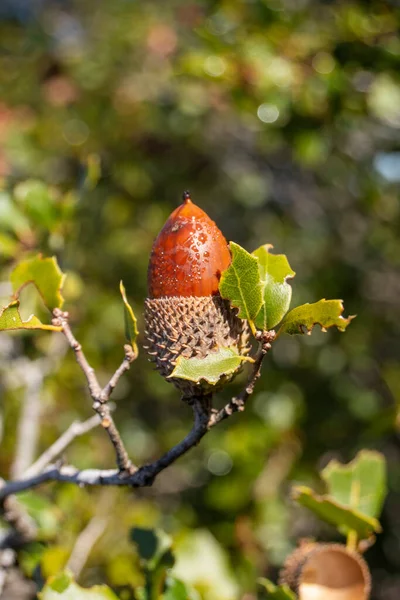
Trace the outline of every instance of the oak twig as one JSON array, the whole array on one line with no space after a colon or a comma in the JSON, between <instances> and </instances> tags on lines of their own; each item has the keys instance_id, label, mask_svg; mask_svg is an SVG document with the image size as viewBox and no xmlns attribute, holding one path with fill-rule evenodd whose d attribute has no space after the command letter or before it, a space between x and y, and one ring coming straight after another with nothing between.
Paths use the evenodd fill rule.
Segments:
<instances>
[{"instance_id":1,"label":"oak twig","mask_svg":"<svg viewBox=\"0 0 400 600\"><path fill-rule=\"evenodd\" d=\"M3 494L0 499L0 513L2 517L10 526L10 530L5 532L3 536L0 540L0 550L10 548L12 549L22 544L35 539L37 531L36 524L28 514L23 506L18 502L17 498L10 494ZM7 487L6 482L0 478L0 492Z\"/></svg>"},{"instance_id":2,"label":"oak twig","mask_svg":"<svg viewBox=\"0 0 400 600\"><path fill-rule=\"evenodd\" d=\"M15 563L16 561L16 555L14 551L9 548L0 551L0 596L3 595L3 590L5 586L8 572Z\"/></svg>"},{"instance_id":3,"label":"oak twig","mask_svg":"<svg viewBox=\"0 0 400 600\"><path fill-rule=\"evenodd\" d=\"M271 349L271 344L275 338L275 331L272 330L267 332L258 332L257 338L260 345L254 359L253 367L245 387L239 395L235 397L219 411L213 411L208 426L210 428L229 417L234 413L243 411L249 397L253 394L255 385L261 374L262 363L267 353Z\"/></svg>"},{"instance_id":4,"label":"oak twig","mask_svg":"<svg viewBox=\"0 0 400 600\"><path fill-rule=\"evenodd\" d=\"M76 540L70 556L66 565L66 569L69 569L77 580L86 563L93 547L104 532L107 524L107 519L99 516L94 516L89 522L88 524L78 536Z\"/></svg>"},{"instance_id":5,"label":"oak twig","mask_svg":"<svg viewBox=\"0 0 400 600\"><path fill-rule=\"evenodd\" d=\"M69 314L58 309L54 309L53 314L53 324L62 327L63 332L70 346L73 350L78 364L85 375L88 383L89 391L93 401L93 408L100 418L102 427L107 431L110 440L113 445L116 455L116 461L120 472L128 475L133 473L138 469L130 460L118 430L111 415L110 408L108 405L109 398L116 384L123 373L128 370L131 363L136 357L136 355L129 346L125 346L125 356L123 362L103 390L99 383L94 370L89 364L82 350L81 346L74 336L68 322Z\"/></svg>"},{"instance_id":6,"label":"oak twig","mask_svg":"<svg viewBox=\"0 0 400 600\"><path fill-rule=\"evenodd\" d=\"M256 354L252 369L245 387L239 395L233 398L225 407L218 411L211 408L211 396L194 397L187 402L192 406L194 417L193 427L184 439L152 463L135 469L125 469L122 477L121 469L105 470L93 469L79 470L72 465L56 464L48 464L39 472L35 468L33 473L28 470L23 478L17 481L10 481L0 489L0 501L11 494L15 494L24 490L34 488L45 482L52 481L59 481L73 483L83 486L123 486L140 487L151 486L156 476L189 450L198 444L204 435L213 427L236 412L243 411L247 401L253 392L256 382L260 376L262 363L275 337L275 331L258 332L259 349ZM74 350L78 361L87 378L91 390L100 395L95 400L95 409L103 422L104 417L100 411L105 409L109 411L107 401L116 382L126 370L133 359L125 357L124 361L105 388L102 391L93 371L87 362L78 344L72 334L66 321L61 321L66 332L66 336ZM126 453L114 424L117 437L114 442L108 427L107 429L118 456L121 450ZM46 451L43 456L48 455Z\"/></svg>"},{"instance_id":7,"label":"oak twig","mask_svg":"<svg viewBox=\"0 0 400 600\"><path fill-rule=\"evenodd\" d=\"M28 478L38 474L48 465L53 462L56 458L62 454L75 438L85 434L90 431L101 423L100 417L96 414L83 422L73 422L68 428L43 454L24 472L23 477Z\"/></svg>"},{"instance_id":8,"label":"oak twig","mask_svg":"<svg viewBox=\"0 0 400 600\"><path fill-rule=\"evenodd\" d=\"M25 384L25 390L23 396L20 416L17 429L17 437L15 455L11 469L11 474L13 478L18 478L31 463L35 455L39 431L39 427L41 411L41 401L40 394L46 369L43 358L33 362L25 359L20 367L20 371L23 376L23 380Z\"/></svg>"}]
</instances>

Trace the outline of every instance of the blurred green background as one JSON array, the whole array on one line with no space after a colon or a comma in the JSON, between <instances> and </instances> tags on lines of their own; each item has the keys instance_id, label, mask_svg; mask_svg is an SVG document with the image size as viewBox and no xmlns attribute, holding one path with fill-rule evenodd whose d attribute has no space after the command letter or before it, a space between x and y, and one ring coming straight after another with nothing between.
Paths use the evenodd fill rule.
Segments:
<instances>
[{"instance_id":1,"label":"blurred green background","mask_svg":"<svg viewBox=\"0 0 400 600\"><path fill-rule=\"evenodd\" d=\"M206 600L254 599L256 576L273 577L298 538L338 539L335 533L289 500L291 481L319 486L317 472L333 457L349 461L360 447L380 449L388 460L390 493L383 514L384 532L366 555L374 581L374 600L394 600L400 597L400 422L396 415L400 398L400 236L400 10L397 2L284 0L135 2L131 0L94 1L1 0L0 9L0 299L4 305L10 293L8 275L16 261L35 252L56 256L68 277L65 294L75 332L104 383L123 357L123 317L118 285L122 278L144 331L141 316L146 290L147 261L153 240L186 188L229 238L251 250L268 241L287 255L297 275L293 283L293 305L322 298L344 298L347 314L358 314L346 333L314 331L311 337L281 339L274 347L248 409L209 433L195 450L164 472L150 490L88 489L52 484L24 495L47 543L41 563L44 576L58 571L67 560L80 532L94 517L104 521L104 528L78 578L84 586L102 581L121 591L141 582L138 558L127 536L131 526L159 526L173 536L179 575L196 586ZM7 478L22 472L30 455L38 455L75 420L91 416L91 406L83 377L60 335L1 335L1 475ZM134 462L149 462L182 438L189 428L192 415L173 387L155 373L144 352L114 392L115 418ZM67 459L81 468L114 466L113 452L103 431L97 430L74 442ZM34 546L20 558L27 573L32 572L43 547ZM33 438L21 444L21 417L36 422ZM218 396L221 404L241 388L243 376ZM27 317L36 298L27 289L24 308Z\"/></svg>"}]
</instances>

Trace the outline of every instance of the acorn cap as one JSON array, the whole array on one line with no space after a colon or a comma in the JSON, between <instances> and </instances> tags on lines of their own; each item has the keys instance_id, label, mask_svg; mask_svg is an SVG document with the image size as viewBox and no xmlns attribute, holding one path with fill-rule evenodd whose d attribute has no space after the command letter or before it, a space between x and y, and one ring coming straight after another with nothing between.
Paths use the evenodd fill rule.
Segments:
<instances>
[{"instance_id":1,"label":"acorn cap","mask_svg":"<svg viewBox=\"0 0 400 600\"><path fill-rule=\"evenodd\" d=\"M249 350L248 342L249 334L247 323L236 316L236 310L231 309L228 302L219 296L194 297L177 297L153 299L146 299L145 306L146 335L149 353L161 374L167 378L173 372L178 356L204 358L210 353L222 347L235 347L240 354L247 354ZM239 370L235 373L221 378L217 386L208 384L204 381L197 383L178 378L169 378L168 381L172 382L187 397L209 393L221 387L237 374Z\"/></svg>"},{"instance_id":2,"label":"acorn cap","mask_svg":"<svg viewBox=\"0 0 400 600\"><path fill-rule=\"evenodd\" d=\"M280 584L286 583L297 595L300 600L368 600L371 592L371 577L367 564L360 554L347 548L340 544L329 544L307 543L302 545L288 557L280 574Z\"/></svg>"},{"instance_id":3,"label":"acorn cap","mask_svg":"<svg viewBox=\"0 0 400 600\"><path fill-rule=\"evenodd\" d=\"M203 210L191 202L189 192L184 192L184 201L170 216L153 244L148 271L149 298L145 302L145 319L149 353L162 375L169 378L179 357L192 358L204 358L210 353L226 347L234 348L241 354L248 354L248 323L238 318L236 309L232 309L226 300L221 299L218 290L220 275L231 264L231 254L223 234ZM211 385L203 380L197 383L177 378L167 379L177 386L186 397L210 393L233 378L234 374L222 375L217 385Z\"/></svg>"}]
</instances>

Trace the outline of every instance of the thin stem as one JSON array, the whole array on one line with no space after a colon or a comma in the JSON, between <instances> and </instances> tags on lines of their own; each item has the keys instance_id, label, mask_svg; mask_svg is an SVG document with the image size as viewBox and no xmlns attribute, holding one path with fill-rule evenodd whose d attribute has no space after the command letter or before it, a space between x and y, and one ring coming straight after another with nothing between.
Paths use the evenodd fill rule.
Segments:
<instances>
[{"instance_id":1,"label":"thin stem","mask_svg":"<svg viewBox=\"0 0 400 600\"><path fill-rule=\"evenodd\" d=\"M131 474L138 469L131 461L126 450L121 437L112 417L110 409L108 404L108 400L116 384L123 373L128 370L131 362L136 359L136 354L131 350L129 350L129 346L125 346L125 356L123 362L103 390L99 383L94 370L88 362L84 354L81 346L74 336L68 322L69 314L58 309L53 310L53 324L61 326L64 334L70 346L73 350L78 364L86 377L90 393L93 400L93 408L100 418L101 425L106 430L115 451L117 464L120 471Z\"/></svg>"},{"instance_id":2,"label":"thin stem","mask_svg":"<svg viewBox=\"0 0 400 600\"><path fill-rule=\"evenodd\" d=\"M25 470L31 463L35 455L38 437L41 412L41 401L40 394L46 369L44 361L40 359L36 361L23 360L19 367L19 371L25 383L25 390L23 396L19 420L17 428L17 434L15 456L11 469L11 474L14 479L20 477Z\"/></svg>"},{"instance_id":3,"label":"thin stem","mask_svg":"<svg viewBox=\"0 0 400 600\"><path fill-rule=\"evenodd\" d=\"M2 494L2 492L7 486L4 480L0 478L0 513L2 517L11 527L10 531L6 533L0 544L0 549L13 548L23 543L33 540L36 536L37 530L36 524L28 514L25 509L13 495L9 494Z\"/></svg>"},{"instance_id":4,"label":"thin stem","mask_svg":"<svg viewBox=\"0 0 400 600\"><path fill-rule=\"evenodd\" d=\"M59 481L72 483L82 486L125 486L138 487L151 486L156 476L197 444L207 432L221 421L231 416L234 412L243 411L247 401L253 392L256 382L260 376L262 363L275 337L275 331L256 332L256 337L259 342L259 347L246 386L239 395L235 397L220 411L213 410L211 406L211 395L195 397L186 400L193 408L194 420L193 427L184 439L155 461L138 469L132 465L124 447L118 431L111 417L108 399L121 375L128 369L130 364L136 357L132 350L125 349L125 359L102 391L94 372L88 363L79 344L74 337L68 325L68 314L57 310L54 313L54 322L62 325L64 333L75 353L78 363L85 374L94 401L93 408L100 417L102 426L106 429L115 449L119 470L108 470L88 469L80 471L72 465L52 464L43 467L50 457L59 455L58 446L53 445L26 473L21 480L8 482L0 488L0 501L9 496L49 481ZM65 439L60 443L61 437L56 444L65 445ZM40 473L38 466L40 460Z\"/></svg>"},{"instance_id":5,"label":"thin stem","mask_svg":"<svg viewBox=\"0 0 400 600\"><path fill-rule=\"evenodd\" d=\"M103 402L107 401L110 397L119 380L124 373L129 370L131 364L137 357L137 352L134 351L130 345L124 345L125 356L119 368L115 372L107 384L103 389L101 394L101 398Z\"/></svg>"},{"instance_id":6,"label":"thin stem","mask_svg":"<svg viewBox=\"0 0 400 600\"><path fill-rule=\"evenodd\" d=\"M95 400L98 400L101 394L101 387L97 379L94 369L89 364L84 354L81 346L74 336L70 328L68 321L69 315L67 312L63 312L59 309L55 309L53 312L54 317L53 324L59 325L62 327L62 331L66 338L72 350L74 351L77 362L86 377L91 397Z\"/></svg>"},{"instance_id":7,"label":"thin stem","mask_svg":"<svg viewBox=\"0 0 400 600\"><path fill-rule=\"evenodd\" d=\"M357 549L357 540L358 542L357 532L354 530L350 530L347 535L347 541L346 546L348 550L356 551Z\"/></svg>"},{"instance_id":8,"label":"thin stem","mask_svg":"<svg viewBox=\"0 0 400 600\"><path fill-rule=\"evenodd\" d=\"M38 474L49 464L53 462L56 458L62 454L74 439L90 431L101 423L100 417L96 414L83 422L74 422L69 427L41 456L24 472L23 477L28 478Z\"/></svg>"},{"instance_id":9,"label":"thin stem","mask_svg":"<svg viewBox=\"0 0 400 600\"><path fill-rule=\"evenodd\" d=\"M89 557L91 550L104 532L107 525L107 519L99 516L95 516L90 520L88 524L78 536L75 542L74 546L67 563L66 568L70 570L77 580Z\"/></svg>"},{"instance_id":10,"label":"thin stem","mask_svg":"<svg viewBox=\"0 0 400 600\"><path fill-rule=\"evenodd\" d=\"M248 399L254 392L255 385L261 374L261 369L264 358L271 347L271 343L275 338L275 332L272 330L268 332L257 333L257 337L259 341L259 347L254 359L254 363L252 365L252 369L245 387L239 395L232 398L230 402L225 405L220 411L214 411L211 416L208 425L208 430L220 422L231 416L234 412L242 412L245 408L246 403Z\"/></svg>"}]
</instances>

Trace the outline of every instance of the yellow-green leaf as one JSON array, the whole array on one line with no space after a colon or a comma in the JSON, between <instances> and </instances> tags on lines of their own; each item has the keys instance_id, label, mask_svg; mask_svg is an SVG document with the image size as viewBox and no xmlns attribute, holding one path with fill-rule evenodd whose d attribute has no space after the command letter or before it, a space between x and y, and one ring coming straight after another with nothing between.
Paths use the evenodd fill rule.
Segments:
<instances>
[{"instance_id":1,"label":"yellow-green leaf","mask_svg":"<svg viewBox=\"0 0 400 600\"><path fill-rule=\"evenodd\" d=\"M85 176L84 186L90 190L94 189L97 185L101 177L101 163L99 155L93 153L88 156L86 164L87 168L86 177Z\"/></svg>"},{"instance_id":2,"label":"yellow-green leaf","mask_svg":"<svg viewBox=\"0 0 400 600\"><path fill-rule=\"evenodd\" d=\"M252 325L263 304L262 287L258 265L259 261L257 257L250 254L239 245L230 241L230 247L232 255L232 262L228 269L222 273L219 290L222 297L228 299L233 306L239 309L238 316L243 319L247 319Z\"/></svg>"},{"instance_id":3,"label":"yellow-green leaf","mask_svg":"<svg viewBox=\"0 0 400 600\"><path fill-rule=\"evenodd\" d=\"M276 326L283 318L289 309L292 293L292 289L286 280L291 279L295 276L295 272L291 269L286 255L276 255L269 252L273 246L269 244L265 244L252 253L259 259L259 270L262 286L263 305L255 320L256 327L263 330L269 330Z\"/></svg>"},{"instance_id":4,"label":"yellow-green leaf","mask_svg":"<svg viewBox=\"0 0 400 600\"><path fill-rule=\"evenodd\" d=\"M38 290L46 307L51 311L55 308L61 308L63 304L64 300L61 293L65 278L65 274L60 269L56 257L43 258L40 254L32 258L22 261L15 268L11 274L11 281L16 298L23 287L30 283L34 284Z\"/></svg>"},{"instance_id":5,"label":"yellow-green leaf","mask_svg":"<svg viewBox=\"0 0 400 600\"><path fill-rule=\"evenodd\" d=\"M344 308L341 300L327 300L323 299L313 304L308 303L292 309L285 317L279 329L277 335L282 333L297 334L311 333L312 329L316 324L320 325L323 331L335 325L340 331L344 331L354 317L353 315L345 319L342 315Z\"/></svg>"},{"instance_id":6,"label":"yellow-green leaf","mask_svg":"<svg viewBox=\"0 0 400 600\"><path fill-rule=\"evenodd\" d=\"M19 300L15 300L5 307L0 314L0 331L6 331L22 329L29 330L39 330L62 331L61 327L51 325L43 324L36 316L32 315L25 321L22 320L19 311Z\"/></svg>"},{"instance_id":7,"label":"yellow-green leaf","mask_svg":"<svg viewBox=\"0 0 400 600\"><path fill-rule=\"evenodd\" d=\"M37 596L42 600L118 600L117 597L107 585L97 585L87 589L81 587L75 583L71 574L67 570L49 579L43 589Z\"/></svg>"},{"instance_id":8,"label":"yellow-green leaf","mask_svg":"<svg viewBox=\"0 0 400 600\"><path fill-rule=\"evenodd\" d=\"M292 496L298 503L306 507L323 520L336 526L342 533L346 534L352 531L357 532L358 537L362 539L367 539L375 532L381 532L381 527L379 521L374 518L364 514L357 510L341 504L334 499L329 495L319 495L310 488L303 486L295 486L292 490Z\"/></svg>"},{"instance_id":9,"label":"yellow-green leaf","mask_svg":"<svg viewBox=\"0 0 400 600\"><path fill-rule=\"evenodd\" d=\"M250 357L240 356L236 348L221 348L216 352L212 352L206 357L202 359L194 357L188 359L181 356L177 360L175 368L169 377L175 377L196 382L204 380L211 384L217 384L221 377L227 375L231 375L236 372L244 361L253 361Z\"/></svg>"},{"instance_id":10,"label":"yellow-green leaf","mask_svg":"<svg viewBox=\"0 0 400 600\"><path fill-rule=\"evenodd\" d=\"M16 205L8 193L4 191L0 191L0 219L2 230L12 231L17 233L17 235L22 233L29 232L30 228L29 221L20 209Z\"/></svg>"},{"instance_id":11,"label":"yellow-green leaf","mask_svg":"<svg viewBox=\"0 0 400 600\"><path fill-rule=\"evenodd\" d=\"M377 451L361 450L349 464L342 464L335 460L330 461L326 468L320 473L326 483L330 496L342 504L350 507L370 517L377 517L380 513L387 491L386 476L386 466L384 456Z\"/></svg>"},{"instance_id":12,"label":"yellow-green leaf","mask_svg":"<svg viewBox=\"0 0 400 600\"><path fill-rule=\"evenodd\" d=\"M137 320L131 307L127 299L126 294L125 288L122 281L120 283L120 290L122 297L124 305L125 334L127 340L132 347L135 353L137 351L137 346L136 341L138 334L137 324Z\"/></svg>"},{"instance_id":13,"label":"yellow-green leaf","mask_svg":"<svg viewBox=\"0 0 400 600\"><path fill-rule=\"evenodd\" d=\"M277 585L265 578L260 578L256 581L267 594L267 598L270 600L296 600L296 596L289 588L286 584L282 585Z\"/></svg>"}]
</instances>

